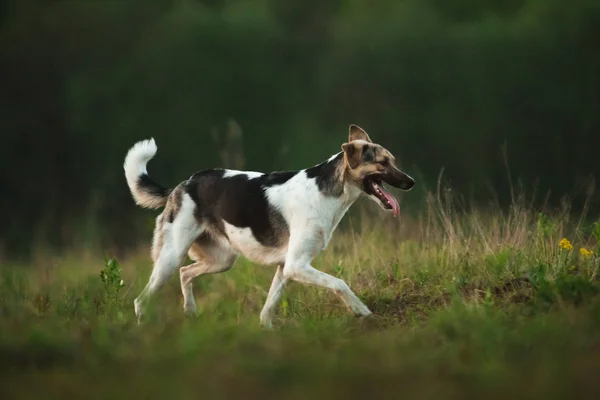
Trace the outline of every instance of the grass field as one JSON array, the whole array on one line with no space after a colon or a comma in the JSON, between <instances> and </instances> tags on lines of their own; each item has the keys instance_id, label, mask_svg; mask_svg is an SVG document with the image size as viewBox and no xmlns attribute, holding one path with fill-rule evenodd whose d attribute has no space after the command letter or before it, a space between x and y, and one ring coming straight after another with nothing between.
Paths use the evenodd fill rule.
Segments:
<instances>
[{"instance_id":1,"label":"grass field","mask_svg":"<svg viewBox=\"0 0 600 400\"><path fill-rule=\"evenodd\" d=\"M31 265L2 265L0 291L0 391L3 399L259 398L420 398L451 399L480 398L600 398L600 288L598 246L600 227L563 210L548 216L516 203L509 211L460 211L431 198L429 209L420 215L404 214L402 221L377 212L352 217L314 264L317 268L343 278L376 314L373 318L359 321L348 314L336 296L321 289L289 284L272 331L260 330L258 319L275 268L254 265L242 259L226 274L200 277L193 282L200 314L194 318L184 317L177 276L157 295L144 325L137 326L132 304L151 272L147 249L117 260L120 271L106 267L104 258L76 251L64 257L43 256ZM110 274L102 281L101 270Z\"/></svg>"}]
</instances>

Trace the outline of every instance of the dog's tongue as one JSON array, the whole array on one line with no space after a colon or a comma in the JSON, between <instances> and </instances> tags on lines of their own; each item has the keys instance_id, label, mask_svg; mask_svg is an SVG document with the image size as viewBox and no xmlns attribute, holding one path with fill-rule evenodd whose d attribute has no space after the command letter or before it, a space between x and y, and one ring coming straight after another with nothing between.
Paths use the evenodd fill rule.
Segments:
<instances>
[{"instance_id":1,"label":"dog's tongue","mask_svg":"<svg viewBox=\"0 0 600 400\"><path fill-rule=\"evenodd\" d=\"M382 185L379 188L381 192L385 197L389 203L392 206L393 212L394 217L398 216L400 207L398 202L390 193L386 191Z\"/></svg>"}]
</instances>

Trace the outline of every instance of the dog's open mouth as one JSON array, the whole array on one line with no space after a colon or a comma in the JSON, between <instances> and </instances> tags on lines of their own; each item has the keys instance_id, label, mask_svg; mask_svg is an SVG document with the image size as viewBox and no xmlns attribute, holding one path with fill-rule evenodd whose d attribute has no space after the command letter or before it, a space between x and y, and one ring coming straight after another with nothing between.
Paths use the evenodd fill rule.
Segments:
<instances>
[{"instance_id":1,"label":"dog's open mouth","mask_svg":"<svg viewBox=\"0 0 600 400\"><path fill-rule=\"evenodd\" d=\"M364 181L365 188L367 194L372 195L378 198L381 204L385 209L392 210L394 216L398 216L400 207L398 202L385 188L383 184L382 180L376 177L367 177Z\"/></svg>"}]
</instances>

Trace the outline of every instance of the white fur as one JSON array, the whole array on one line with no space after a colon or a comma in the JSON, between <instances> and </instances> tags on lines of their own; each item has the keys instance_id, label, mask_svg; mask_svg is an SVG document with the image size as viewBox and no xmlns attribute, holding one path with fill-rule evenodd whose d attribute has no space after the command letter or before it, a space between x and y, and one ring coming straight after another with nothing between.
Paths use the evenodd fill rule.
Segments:
<instances>
[{"instance_id":1,"label":"white fur","mask_svg":"<svg viewBox=\"0 0 600 400\"><path fill-rule=\"evenodd\" d=\"M275 304L280 300L285 284L291 280L332 290L339 296L349 310L357 315L364 316L371 314L369 310L342 280L317 270L311 266L311 262L322 250L326 248L336 227L351 205L357 200L361 193L359 189L349 185L345 185L343 194L339 198L326 196L320 192L314 180L307 177L306 172L302 171L284 184L267 189L266 193L270 202L279 209L290 227L290 237L286 251L286 258L283 270L279 267L274 278L264 306L260 316L261 325L266 328L271 328Z\"/></svg>"},{"instance_id":2,"label":"white fur","mask_svg":"<svg viewBox=\"0 0 600 400\"><path fill-rule=\"evenodd\" d=\"M157 147L153 138L138 142L127 153L123 166L128 186L137 205L148 208L157 208L165 204L165 199L154 197L139 189L138 184L138 180L141 175L147 174L146 164L156 155Z\"/></svg>"},{"instance_id":3,"label":"white fur","mask_svg":"<svg viewBox=\"0 0 600 400\"><path fill-rule=\"evenodd\" d=\"M339 152L335 154L330 157L327 161L329 162L333 160L337 157L338 157L341 152Z\"/></svg>"},{"instance_id":4,"label":"white fur","mask_svg":"<svg viewBox=\"0 0 600 400\"><path fill-rule=\"evenodd\" d=\"M183 194L181 207L172 223L163 220L162 233L162 246L157 253L158 257L156 258L154 267L148 283L140 295L136 298L134 302L136 314L141 317L143 311L142 307L152 294L154 294L183 263L186 255L193 243L203 231L204 227L199 225L197 221L194 217L195 204L192 198L187 194Z\"/></svg>"},{"instance_id":5,"label":"white fur","mask_svg":"<svg viewBox=\"0 0 600 400\"><path fill-rule=\"evenodd\" d=\"M239 175L244 175L248 177L248 179L253 179L261 176L265 174L264 173L252 171L245 171L233 170L230 169L226 170L223 176L223 178L227 178Z\"/></svg>"},{"instance_id":6,"label":"white fur","mask_svg":"<svg viewBox=\"0 0 600 400\"><path fill-rule=\"evenodd\" d=\"M261 245L252 233L250 228L244 228L236 227L224 221L223 221L226 233L229 240L232 251L239 255L243 255L250 260L257 263L269 265L283 263L285 262L286 246L271 248L266 247Z\"/></svg>"},{"instance_id":7,"label":"white fur","mask_svg":"<svg viewBox=\"0 0 600 400\"><path fill-rule=\"evenodd\" d=\"M301 171L284 184L268 188L265 192L270 203L279 210L290 227L290 231L295 230L299 232L309 231L313 234L322 238L323 247L318 250L325 249L336 227L349 208L361 194L360 190L349 185L345 186L343 194L339 197L326 196L321 193L314 179L309 179L305 171Z\"/></svg>"}]
</instances>

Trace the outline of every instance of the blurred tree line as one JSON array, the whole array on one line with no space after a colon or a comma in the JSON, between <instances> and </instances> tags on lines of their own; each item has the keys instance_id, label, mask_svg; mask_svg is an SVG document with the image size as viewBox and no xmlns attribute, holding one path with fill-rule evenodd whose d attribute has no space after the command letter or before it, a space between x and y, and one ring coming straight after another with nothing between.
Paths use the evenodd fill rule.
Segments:
<instances>
[{"instance_id":1,"label":"blurred tree line","mask_svg":"<svg viewBox=\"0 0 600 400\"><path fill-rule=\"evenodd\" d=\"M399 156L403 168L419 180L420 190L433 189L442 167L453 188L472 200L510 202L507 163L513 181L548 197L556 205L565 193L582 203L590 180L600 169L597 139L600 127L600 2L596 0L328 0L246 0L62 1L4 0L0 6L0 205L4 213L0 227L0 241L8 254L22 254L40 240L58 246L92 243L129 247L149 228L148 223L135 208L124 179L122 164L126 151L136 141L154 136L160 149L148 169L159 181L171 186L202 167L233 166L257 170L302 168L319 162L340 149L350 123L359 124ZM236 157L227 156L226 146L238 146ZM598 208L600 200L596 195L591 206Z\"/></svg>"}]
</instances>

